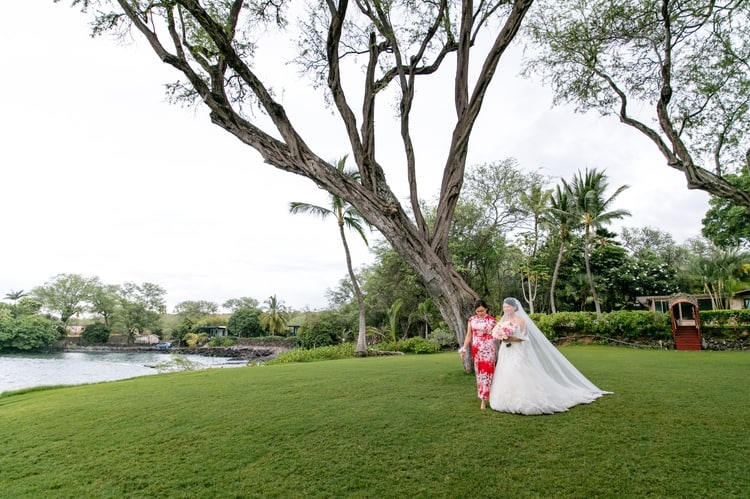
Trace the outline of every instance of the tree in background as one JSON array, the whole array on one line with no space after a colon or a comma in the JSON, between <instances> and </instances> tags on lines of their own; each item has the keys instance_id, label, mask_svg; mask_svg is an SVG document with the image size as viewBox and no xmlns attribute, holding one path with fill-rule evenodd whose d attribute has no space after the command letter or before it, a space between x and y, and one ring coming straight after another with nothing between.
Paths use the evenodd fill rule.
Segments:
<instances>
[{"instance_id":1,"label":"tree in background","mask_svg":"<svg viewBox=\"0 0 750 499\"><path fill-rule=\"evenodd\" d=\"M259 305L258 300L248 297L241 297L239 298L233 298L226 301L222 304L222 307L231 311L232 312L236 312L237 310L245 308L250 309L257 309Z\"/></svg>"},{"instance_id":2,"label":"tree in background","mask_svg":"<svg viewBox=\"0 0 750 499\"><path fill-rule=\"evenodd\" d=\"M714 309L729 309L729 301L733 293L750 285L750 253L744 252L734 248L726 249L718 248L710 244L706 244L699 241L693 241L694 252L690 264L691 269L701 282L703 292L709 295Z\"/></svg>"},{"instance_id":3,"label":"tree in background","mask_svg":"<svg viewBox=\"0 0 750 499\"><path fill-rule=\"evenodd\" d=\"M369 245L365 232L365 228L370 226L355 208L335 194L330 194L330 207L324 207L302 202L291 202L289 210L293 214L303 213L310 214L326 219L330 216L336 220L345 254L347 269L359 310L358 333L355 355L361 357L367 355L366 329L366 321L363 294L354 271L345 229L354 230L362 238L366 245ZM346 168L346 155L338 161L336 166L337 170L357 181L361 180L359 170Z\"/></svg>"},{"instance_id":4,"label":"tree in background","mask_svg":"<svg viewBox=\"0 0 750 499\"><path fill-rule=\"evenodd\" d=\"M346 324L341 321L341 316L333 311L322 311L320 312L311 312L306 314L306 318L298 333L298 341L300 346L307 349L340 344Z\"/></svg>"},{"instance_id":5,"label":"tree in background","mask_svg":"<svg viewBox=\"0 0 750 499\"><path fill-rule=\"evenodd\" d=\"M527 21L527 32L533 49L527 63L526 74L538 73L553 87L556 103L573 103L580 112L595 110L604 115L617 115L622 123L635 129L655 144L670 166L684 173L689 188L702 190L750 209L750 189L733 184L725 176L747 166L750 149L750 72L748 66L750 51L750 4L744 1L662 0L538 0L536 10ZM657 127L647 124L650 119Z\"/></svg>"},{"instance_id":6,"label":"tree in background","mask_svg":"<svg viewBox=\"0 0 750 499\"><path fill-rule=\"evenodd\" d=\"M303 16L288 12L297 2L254 2L251 9L243 2L177 0L173 2L74 0L73 4L93 13L93 34L112 33L121 40L129 31L140 31L160 60L176 69L184 79L169 85L171 99L191 104L202 102L210 112L211 121L260 153L266 164L311 179L319 186L350 204L387 239L400 256L416 271L447 323L462 340L467 317L476 294L453 268L448 242L455 208L461 192L471 135L501 58L516 35L533 0L495 0L474 3L449 0L438 2L307 2ZM295 60L303 74L310 75L325 91L324 100L333 104L345 131L340 138L346 140L362 180L357 182L321 158L300 135L290 117L296 115L273 96L284 94L284 84L258 71L253 58L266 49L278 55L280 42L291 39L296 41L300 52ZM417 180L417 153L410 126L418 82L440 71L449 60L453 86L442 101L452 102L456 117L452 123L440 117L452 130L444 137L447 144L435 222L429 228L421 211ZM388 182L376 148L376 111L393 109L395 96L404 156L402 177L408 179L410 212L404 209ZM259 34L290 27L299 19L298 25L267 45ZM304 114L310 114L309 102L304 102ZM422 108L434 113L435 105ZM339 140L329 135L328 143Z\"/></svg>"},{"instance_id":7,"label":"tree in background","mask_svg":"<svg viewBox=\"0 0 750 499\"><path fill-rule=\"evenodd\" d=\"M142 334L147 331L161 336L160 323L160 316L166 313L165 290L157 284L147 283L138 284L131 282L127 282L121 286L121 294L122 322L127 332L128 342L134 340L136 334Z\"/></svg>"},{"instance_id":8,"label":"tree in background","mask_svg":"<svg viewBox=\"0 0 750 499\"><path fill-rule=\"evenodd\" d=\"M544 188L540 182L526 186L526 191L521 194L520 201L520 206L531 220L531 226L529 230L522 232L516 242L524 248L524 262L520 272L522 284L523 296L528 305L529 313L535 313L534 302L537 295L539 282L546 279L549 274L539 260L539 248L542 237L543 221L549 208L552 191Z\"/></svg>"},{"instance_id":9,"label":"tree in background","mask_svg":"<svg viewBox=\"0 0 750 499\"><path fill-rule=\"evenodd\" d=\"M24 297L28 296L28 293L24 292L24 290L21 290L17 291L11 290L11 291L5 294L5 299L9 300L14 304L19 300Z\"/></svg>"},{"instance_id":10,"label":"tree in background","mask_svg":"<svg viewBox=\"0 0 750 499\"><path fill-rule=\"evenodd\" d=\"M518 271L523 265L521 260L524 256L509 245L518 239L523 231L533 227L533 221L523 199L528 199L526 192L534 186L541 186L547 179L537 172L523 172L514 158L474 165L467 169L465 185L456 212L450 236L450 248L455 268L472 288L490 304L496 299L499 311L499 303L506 295L521 296L521 289L518 283Z\"/></svg>"},{"instance_id":11,"label":"tree in background","mask_svg":"<svg viewBox=\"0 0 750 499\"><path fill-rule=\"evenodd\" d=\"M111 331L109 327L103 323L97 322L85 326L81 336L88 344L106 344L109 339Z\"/></svg>"},{"instance_id":12,"label":"tree in background","mask_svg":"<svg viewBox=\"0 0 750 499\"><path fill-rule=\"evenodd\" d=\"M257 308L243 307L235 310L229 318L227 322L227 326L230 334L240 337L253 337L262 336L263 330L261 326L260 317L262 311Z\"/></svg>"},{"instance_id":13,"label":"tree in background","mask_svg":"<svg viewBox=\"0 0 750 499\"><path fill-rule=\"evenodd\" d=\"M277 299L276 295L272 295L264 302L265 306L265 310L259 316L261 326L272 335L282 335L286 332L286 328L289 314L283 302L283 301Z\"/></svg>"},{"instance_id":14,"label":"tree in background","mask_svg":"<svg viewBox=\"0 0 750 499\"><path fill-rule=\"evenodd\" d=\"M58 274L43 285L33 289L32 294L43 304L43 308L58 315L62 323L66 325L71 317L86 310L86 305L90 302L95 291L99 285L98 277L85 277L78 274Z\"/></svg>"},{"instance_id":15,"label":"tree in background","mask_svg":"<svg viewBox=\"0 0 750 499\"><path fill-rule=\"evenodd\" d=\"M579 223L571 197L573 195L562 185L557 185L550 198L550 205L548 210L544 214L542 223L550 230L551 234L552 240L557 242L558 246L557 254L552 274L550 285L550 309L551 313L556 313L555 290L560 268L565 250L570 238L571 232L577 230Z\"/></svg>"},{"instance_id":16,"label":"tree in background","mask_svg":"<svg viewBox=\"0 0 750 499\"><path fill-rule=\"evenodd\" d=\"M586 168L584 174L579 170L570 184L565 183L565 187L573 200L576 214L584 231L584 255L587 275L597 315L601 315L601 308L590 263L590 254L595 239L596 229L604 227L613 221L630 215L629 211L620 209L608 211L617 196L629 187L624 185L617 188L613 194L605 199L605 192L608 187L605 173Z\"/></svg>"},{"instance_id":17,"label":"tree in background","mask_svg":"<svg viewBox=\"0 0 750 499\"><path fill-rule=\"evenodd\" d=\"M116 285L103 285L97 282L93 289L90 299L89 311L101 317L107 327L111 329L113 327L115 318L120 304L120 288Z\"/></svg>"},{"instance_id":18,"label":"tree in background","mask_svg":"<svg viewBox=\"0 0 750 499\"><path fill-rule=\"evenodd\" d=\"M744 249L750 249L750 210L730 200L713 195L709 201L710 207L702 221L702 235L707 238L718 247L727 249L733 247ZM725 180L745 190L750 191L750 164L747 171L740 175L726 175ZM750 161L750 155L747 160Z\"/></svg>"}]
</instances>

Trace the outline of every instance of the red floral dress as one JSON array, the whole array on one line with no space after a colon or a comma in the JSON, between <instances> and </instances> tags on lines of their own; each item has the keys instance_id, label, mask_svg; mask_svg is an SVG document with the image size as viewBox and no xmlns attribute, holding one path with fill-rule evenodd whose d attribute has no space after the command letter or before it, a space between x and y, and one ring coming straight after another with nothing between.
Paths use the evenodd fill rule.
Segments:
<instances>
[{"instance_id":1,"label":"red floral dress","mask_svg":"<svg viewBox=\"0 0 750 499\"><path fill-rule=\"evenodd\" d=\"M472 342L471 346L477 385L478 397L482 400L488 400L495 368L496 357L495 340L492 335L492 330L496 324L496 319L490 315L486 315L482 317L474 315L469 318L468 324L472 332Z\"/></svg>"}]
</instances>

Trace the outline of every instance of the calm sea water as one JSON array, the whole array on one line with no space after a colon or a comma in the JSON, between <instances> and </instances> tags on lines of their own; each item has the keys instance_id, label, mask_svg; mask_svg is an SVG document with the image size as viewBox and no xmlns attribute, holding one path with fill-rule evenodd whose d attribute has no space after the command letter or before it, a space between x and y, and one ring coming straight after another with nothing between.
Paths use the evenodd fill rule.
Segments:
<instances>
[{"instance_id":1,"label":"calm sea water","mask_svg":"<svg viewBox=\"0 0 750 499\"><path fill-rule=\"evenodd\" d=\"M0 393L19 389L43 386L73 385L117 380L157 374L171 369L168 365L172 359L172 355L161 353L138 352L130 353L92 353L63 352L50 354L0 354ZM223 357L207 357L192 355L184 355L194 368L234 367L245 365ZM162 368L150 367L160 365Z\"/></svg>"}]
</instances>

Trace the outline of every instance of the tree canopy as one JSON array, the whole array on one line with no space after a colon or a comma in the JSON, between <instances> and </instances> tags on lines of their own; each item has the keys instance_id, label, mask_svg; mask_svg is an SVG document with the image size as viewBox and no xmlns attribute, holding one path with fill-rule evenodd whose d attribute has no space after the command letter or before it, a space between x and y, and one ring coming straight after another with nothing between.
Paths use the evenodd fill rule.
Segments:
<instances>
[{"instance_id":1,"label":"tree canopy","mask_svg":"<svg viewBox=\"0 0 750 499\"><path fill-rule=\"evenodd\" d=\"M634 128L654 143L671 167L683 172L689 188L702 190L750 209L750 190L726 180L725 175L750 168L750 68L750 3L740 0L707 1L703 0L539 0L526 25L531 47L527 61L526 75L540 74L555 91L555 103L573 103L579 111L595 110L604 115L617 115L622 123Z\"/></svg>"},{"instance_id":2,"label":"tree canopy","mask_svg":"<svg viewBox=\"0 0 750 499\"><path fill-rule=\"evenodd\" d=\"M210 110L211 121L260 153L265 162L281 170L307 177L329 192L347 202L374 226L417 273L444 317L461 338L475 293L452 267L447 239L462 186L470 136L501 57L516 35L533 0L493 0L474 3L445 0L434 2L390 1L265 2L252 0L176 0L168 3L140 0L76 0L72 3L93 14L93 34L111 33L121 38L134 31L140 32L160 59L177 70L183 79L169 86L170 96L178 101L201 102ZM289 112L278 98L270 75L256 71L253 61L260 50L278 50L273 44L262 45L261 35L274 27L284 30L300 44L296 60L304 74L313 76L313 84L325 85L325 93L346 131L339 138L346 141L361 178L356 181L320 157L301 136ZM418 81L448 67L453 73L454 86L445 100L454 102L455 118L441 176L442 180L434 225L429 228L421 211L416 172L418 158L409 127ZM400 166L409 185L409 210L404 208L389 185L376 143L376 113L392 108L395 97L404 158ZM480 34L489 36L485 43L477 44Z\"/></svg>"}]
</instances>

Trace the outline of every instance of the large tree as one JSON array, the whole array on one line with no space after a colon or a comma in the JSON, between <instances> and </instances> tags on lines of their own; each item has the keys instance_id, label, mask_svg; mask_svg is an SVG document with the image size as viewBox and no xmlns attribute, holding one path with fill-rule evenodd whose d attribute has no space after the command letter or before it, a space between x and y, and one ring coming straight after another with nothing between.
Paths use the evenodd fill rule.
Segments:
<instances>
[{"instance_id":1,"label":"large tree","mask_svg":"<svg viewBox=\"0 0 750 499\"><path fill-rule=\"evenodd\" d=\"M462 188L470 136L501 57L515 37L533 0L492 0L479 2L447 0L428 2L359 0L351 5L347 0L272 2L249 0L175 0L167 2L140 0L73 0L73 4L93 12L93 33L111 32L121 37L134 29L140 32L160 59L180 72L185 79L170 86L172 98L202 102L210 111L211 121L259 152L265 162L277 168L303 176L352 205L372 225L376 227L420 277L447 322L461 339L475 293L452 267L448 242L453 213ZM289 9L304 10L303 21L294 34L299 35L301 68L327 86L327 95L343 124L347 143L362 178L358 182L321 158L300 135L284 106L274 96L279 92L270 75L256 72L253 58L263 49L278 54L278 46L261 47L255 42L274 24L283 27L291 23ZM421 212L417 180L417 154L410 127L417 80L437 72L449 64L455 69L450 97L456 111L443 168L435 225L428 227ZM395 93L411 210L404 209L387 181L376 145L376 111L382 99L393 98ZM343 75L347 61L352 61L346 84L361 76L359 84L346 86ZM269 121L258 119L263 113Z\"/></svg>"},{"instance_id":2,"label":"large tree","mask_svg":"<svg viewBox=\"0 0 750 499\"><path fill-rule=\"evenodd\" d=\"M747 169L750 158L750 48L750 2L742 0L539 0L526 26L534 49L529 54L527 72L541 74L554 90L556 103L573 103L578 111L596 110L604 115L617 115L622 123L635 129L655 144L670 166L682 172L690 189L700 189L750 210L750 188L727 181L724 175Z\"/></svg>"},{"instance_id":3,"label":"large tree","mask_svg":"<svg viewBox=\"0 0 750 499\"><path fill-rule=\"evenodd\" d=\"M44 308L51 313L56 313L63 324L67 324L68 320L74 315L85 311L87 303L90 303L94 292L99 286L99 280L95 277L87 277L77 274L57 274L42 286L35 287L32 293L42 303Z\"/></svg>"}]
</instances>

